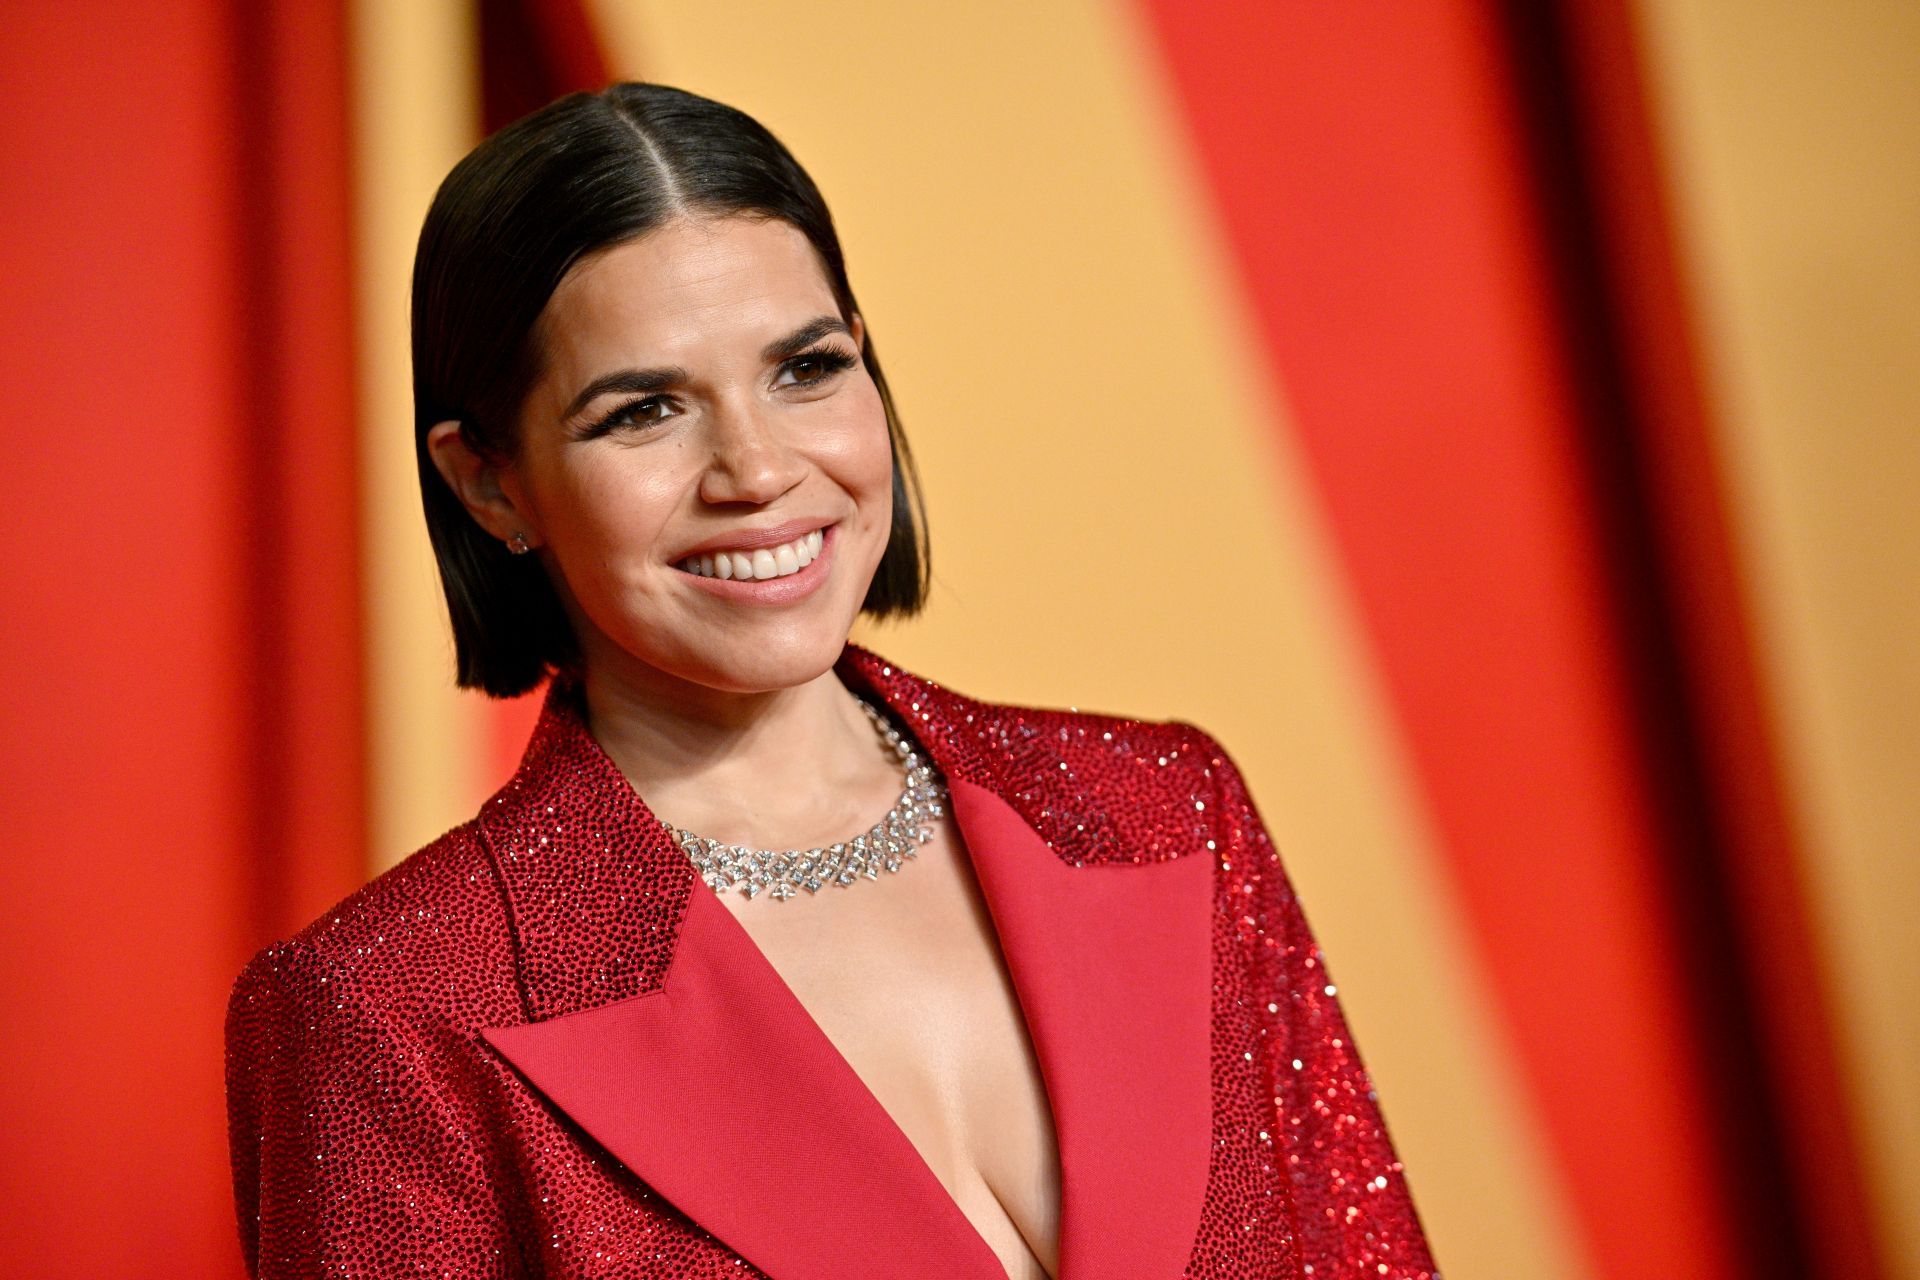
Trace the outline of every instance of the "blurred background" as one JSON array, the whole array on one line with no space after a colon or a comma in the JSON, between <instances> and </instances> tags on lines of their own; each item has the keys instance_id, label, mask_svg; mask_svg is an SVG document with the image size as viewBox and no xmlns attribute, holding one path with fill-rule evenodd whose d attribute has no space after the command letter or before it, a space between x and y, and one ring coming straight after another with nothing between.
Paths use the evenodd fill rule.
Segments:
<instances>
[{"instance_id":1,"label":"blurred background","mask_svg":"<svg viewBox=\"0 0 1920 1280\"><path fill-rule=\"evenodd\" d=\"M1920 8L1900 0L975 1L457 0L12 0L0 5L0 404L7 444L0 554L4 856L0 856L0 1275L237 1277L220 1071L223 1001L243 959L474 810L516 760L532 709L457 693L412 470L405 301L414 236L438 179L484 132L570 89L654 78L742 106L787 140L829 195L928 490L936 588L924 618L855 638L969 695L1202 723L1241 761L1326 949L1445 1274L1563 1280L1920 1277L1920 498Z\"/></svg>"}]
</instances>

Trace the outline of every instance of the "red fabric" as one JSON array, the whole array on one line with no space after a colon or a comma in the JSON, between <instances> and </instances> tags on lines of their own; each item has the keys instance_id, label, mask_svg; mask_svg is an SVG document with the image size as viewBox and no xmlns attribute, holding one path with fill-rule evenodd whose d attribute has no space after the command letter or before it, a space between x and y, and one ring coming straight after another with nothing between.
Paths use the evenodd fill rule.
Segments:
<instances>
[{"instance_id":1,"label":"red fabric","mask_svg":"<svg viewBox=\"0 0 1920 1280\"><path fill-rule=\"evenodd\" d=\"M611 80L606 55L591 15L582 0L477 0L474 11L478 23L481 65L482 131L489 134L569 92L597 92Z\"/></svg>"},{"instance_id":2,"label":"red fabric","mask_svg":"<svg viewBox=\"0 0 1920 1280\"><path fill-rule=\"evenodd\" d=\"M1709 847L1689 828L1687 690L1649 682L1664 648L1654 582L1620 551L1650 494L1595 462L1620 455L1629 390L1593 373L1605 359L1565 274L1613 271L1566 252L1552 237L1556 177L1584 172L1585 156L1538 155L1517 27L1549 24L1566 7L1458 0L1409 5L1198 5L1142 0L1277 392L1287 406L1285 451L1305 464L1378 674L1510 1042L1512 1059L1595 1276L1719 1280L1792 1270L1754 1214L1778 1206L1743 1194L1757 1167L1727 1159L1725 1114L1759 1128L1767 1113L1736 1098L1752 1069L1724 1028L1741 993L1703 924L1714 916L1712 895L1681 884Z\"/></svg>"},{"instance_id":3,"label":"red fabric","mask_svg":"<svg viewBox=\"0 0 1920 1280\"><path fill-rule=\"evenodd\" d=\"M598 92L614 78L595 23L584 0L476 0L473 11L477 22L480 53L480 132L487 135L571 92ZM491 788L511 775L542 707L539 689L513 698L487 700L485 707L486 736L478 787Z\"/></svg>"},{"instance_id":4,"label":"red fabric","mask_svg":"<svg viewBox=\"0 0 1920 1280\"><path fill-rule=\"evenodd\" d=\"M236 1192L247 1259L257 1276L557 1276L1000 1277L997 1260L912 1147L585 730L573 682L555 684L518 775L466 823L247 967L229 1007L229 1085ZM1432 1277L1434 1267L1372 1089L1306 921L1238 771L1215 740L1191 725L978 702L847 645L836 671L917 739L950 788L953 815L986 898L1039 1060L1061 1147L1063 1277Z\"/></svg>"},{"instance_id":5,"label":"red fabric","mask_svg":"<svg viewBox=\"0 0 1920 1280\"><path fill-rule=\"evenodd\" d=\"M344 2L243 5L229 0L81 0L0 9L0 172L0 393L8 434L6 546L0 556L0 648L22 664L0 692L5 858L0 860L0 985L8 994L0 1086L0 1277L237 1277L222 1113L220 1017L235 966L364 879L358 520L347 234Z\"/></svg>"},{"instance_id":6,"label":"red fabric","mask_svg":"<svg viewBox=\"0 0 1920 1280\"><path fill-rule=\"evenodd\" d=\"M1876 1244L1873 1204L1858 1139L1868 1129L1853 1082L1842 1071L1832 992L1842 989L1818 940L1805 849L1784 779L1781 726L1762 677L1755 611L1735 535L1715 407L1707 392L1686 264L1677 236L1634 6L1626 0L1579 0L1558 9L1565 47L1562 87L1571 97L1580 132L1566 152L1588 166L1599 260L1593 265L1607 292L1627 413L1620 424L1639 460L1643 507L1659 560L1679 687L1651 691L1668 722L1684 716L1688 732L1667 735L1693 751L1688 802L1699 809L1690 850L1726 923L1695 938L1695 968L1721 981L1715 1004L1752 1021L1721 1032L1719 1079L1743 1084L1719 1090L1729 1177L1746 1200L1742 1228L1752 1273L1837 1280L1879 1280L1893 1269ZM1724 987L1744 988L1736 1001Z\"/></svg>"}]
</instances>

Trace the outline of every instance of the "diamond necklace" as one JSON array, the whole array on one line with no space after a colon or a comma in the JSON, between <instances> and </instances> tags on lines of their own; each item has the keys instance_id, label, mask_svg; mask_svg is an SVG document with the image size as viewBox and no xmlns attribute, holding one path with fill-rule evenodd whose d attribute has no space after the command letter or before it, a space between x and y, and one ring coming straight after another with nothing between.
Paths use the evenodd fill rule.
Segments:
<instances>
[{"instance_id":1,"label":"diamond necklace","mask_svg":"<svg viewBox=\"0 0 1920 1280\"><path fill-rule=\"evenodd\" d=\"M750 900L764 889L777 901L792 897L799 888L813 894L829 883L845 888L861 878L876 879L880 870L896 873L932 835L931 821L943 815L944 787L911 744L863 698L856 700L905 768L905 787L892 809L870 829L853 839L807 850L763 851L721 842L668 824L669 832L705 880L717 893L735 887Z\"/></svg>"}]
</instances>

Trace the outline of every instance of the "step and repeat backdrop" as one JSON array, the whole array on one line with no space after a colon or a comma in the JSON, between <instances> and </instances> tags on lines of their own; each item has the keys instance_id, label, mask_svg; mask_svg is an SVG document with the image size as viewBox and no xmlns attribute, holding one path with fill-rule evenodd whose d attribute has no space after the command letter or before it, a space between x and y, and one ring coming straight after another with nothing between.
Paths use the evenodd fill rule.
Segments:
<instances>
[{"instance_id":1,"label":"step and repeat backdrop","mask_svg":"<svg viewBox=\"0 0 1920 1280\"><path fill-rule=\"evenodd\" d=\"M1181 3L1176 0L766 3L664 0L79 0L1 4L0 395L10 456L0 629L7 641L0 974L11 994L0 1066L0 1271L12 1276L239 1276L222 1107L221 1013L241 963L473 811L512 771L536 706L458 692L414 471L406 299L415 235L438 180L487 131L567 91L649 78L739 105L783 138L824 187L918 462L932 527L934 594L925 615L854 638L969 695L1203 724L1239 759L1324 945L1442 1268L1449 1277L1920 1279L1920 835L1920 239L1920 12L1905 4L1656 0Z\"/></svg>"}]
</instances>

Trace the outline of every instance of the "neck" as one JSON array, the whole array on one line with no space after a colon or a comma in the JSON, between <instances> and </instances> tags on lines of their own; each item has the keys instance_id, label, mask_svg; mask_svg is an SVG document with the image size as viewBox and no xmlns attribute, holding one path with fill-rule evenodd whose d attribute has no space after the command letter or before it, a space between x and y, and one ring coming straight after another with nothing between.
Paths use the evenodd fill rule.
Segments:
<instances>
[{"instance_id":1,"label":"neck","mask_svg":"<svg viewBox=\"0 0 1920 1280\"><path fill-rule=\"evenodd\" d=\"M884 746L858 702L832 668L798 685L765 691L734 692L688 682L650 668L638 671L588 662L583 684L588 725L597 741L654 814L664 822L731 843L777 850L840 840L869 825L893 803L903 782L896 759Z\"/></svg>"}]
</instances>

